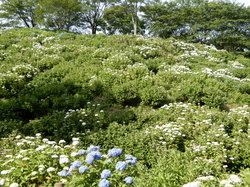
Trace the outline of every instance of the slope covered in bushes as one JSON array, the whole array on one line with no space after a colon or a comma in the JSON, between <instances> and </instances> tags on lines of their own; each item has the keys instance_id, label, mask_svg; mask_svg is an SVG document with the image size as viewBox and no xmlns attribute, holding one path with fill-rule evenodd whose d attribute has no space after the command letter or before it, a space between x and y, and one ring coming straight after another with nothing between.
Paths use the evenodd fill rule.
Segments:
<instances>
[{"instance_id":1,"label":"slope covered in bushes","mask_svg":"<svg viewBox=\"0 0 250 187\"><path fill-rule=\"evenodd\" d=\"M172 39L146 38L139 36L111 36L99 35L91 36L60 32L52 32L35 29L14 29L6 31L0 31L0 132L2 152L0 163L0 171L11 171L1 173L0 178L5 180L5 184L16 182L20 184L41 184L50 185L61 180L57 173L65 169L58 161L45 162L41 160L50 160L52 155L67 155L73 160L71 153L81 148L85 149L91 144L100 146L104 152L115 147L119 147L126 153L134 155L137 159L137 167L131 170L136 180L133 185L144 186L179 186L191 182L206 186L223 186L223 179L227 179L227 183L234 183L233 178L230 182L228 174L235 173L241 173L241 181L238 185L247 185L248 181L243 179L249 172L250 128L249 124L250 100L250 60L210 46L186 43ZM62 139L71 144L71 138L80 138L80 143L66 150L62 147L58 153L50 148L51 142L39 140L40 135L34 139L35 133L41 133L42 137L56 141L52 145ZM66 176L69 186L87 186L91 184L98 184L98 171L92 172L92 179L85 179L89 184L84 183L81 175ZM13 167L21 169L26 160L19 156L20 150L32 151L28 155L32 161L32 167L13 171ZM111 185L118 186L124 185L119 174L115 179L110 179ZM56 170L38 170L41 164L48 169L52 167ZM212 180L202 180L197 177L212 176ZM19 133L25 138L21 140L14 137ZM42 149L36 150L39 146L46 146ZM37 175L30 175L35 171Z\"/></svg>"}]
</instances>

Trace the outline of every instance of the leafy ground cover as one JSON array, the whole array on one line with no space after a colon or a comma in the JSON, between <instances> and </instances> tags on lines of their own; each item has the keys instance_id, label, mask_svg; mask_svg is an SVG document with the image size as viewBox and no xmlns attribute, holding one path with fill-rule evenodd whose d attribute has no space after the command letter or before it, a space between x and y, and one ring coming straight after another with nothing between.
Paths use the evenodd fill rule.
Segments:
<instances>
[{"instance_id":1,"label":"leafy ground cover","mask_svg":"<svg viewBox=\"0 0 250 187\"><path fill-rule=\"evenodd\" d=\"M53 32L36 29L15 29L0 32L0 59L1 63L0 76L0 145L1 149L0 160L0 186L52 186L57 182L62 182L69 186L185 186L250 186L249 176L250 154L250 95L250 60L210 46L182 42L172 39L146 38L139 36L109 36L101 35L91 36L61 32Z\"/></svg>"}]
</instances>

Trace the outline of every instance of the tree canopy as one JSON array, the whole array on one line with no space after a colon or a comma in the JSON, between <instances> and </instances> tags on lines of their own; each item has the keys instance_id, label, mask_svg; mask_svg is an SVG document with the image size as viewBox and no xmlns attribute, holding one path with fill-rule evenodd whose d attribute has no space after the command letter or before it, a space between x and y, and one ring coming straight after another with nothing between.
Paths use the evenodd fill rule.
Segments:
<instances>
[{"instance_id":1,"label":"tree canopy","mask_svg":"<svg viewBox=\"0 0 250 187\"><path fill-rule=\"evenodd\" d=\"M168 2L162 2L158 0L147 1L143 0L49 0L45 1L39 0L0 0L1 4L0 13L0 18L4 19L1 24L3 26L7 25L29 27L38 27L55 30L60 30L73 31L73 28L78 28L83 32L87 30L94 34L101 32L111 35L114 34L142 34L149 33L150 36L157 36L165 38L172 37L184 40L190 42L196 42L215 45L218 48L234 51L244 52L249 54L250 46L250 8L239 4L221 0L217 1L199 0L175 0Z\"/></svg>"}]
</instances>

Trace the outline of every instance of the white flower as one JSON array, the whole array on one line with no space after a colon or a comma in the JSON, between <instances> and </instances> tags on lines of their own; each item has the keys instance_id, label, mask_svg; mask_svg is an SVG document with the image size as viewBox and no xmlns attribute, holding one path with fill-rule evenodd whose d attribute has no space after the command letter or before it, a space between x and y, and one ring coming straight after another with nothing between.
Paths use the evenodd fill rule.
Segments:
<instances>
[{"instance_id":1,"label":"white flower","mask_svg":"<svg viewBox=\"0 0 250 187\"><path fill-rule=\"evenodd\" d=\"M60 139L59 144L65 144L67 142L65 140L61 140Z\"/></svg>"},{"instance_id":2,"label":"white flower","mask_svg":"<svg viewBox=\"0 0 250 187\"><path fill-rule=\"evenodd\" d=\"M79 138L72 138L72 141L79 141Z\"/></svg>"},{"instance_id":3,"label":"white flower","mask_svg":"<svg viewBox=\"0 0 250 187\"><path fill-rule=\"evenodd\" d=\"M16 158L23 158L23 156L19 154L19 155L16 156Z\"/></svg>"},{"instance_id":4,"label":"white flower","mask_svg":"<svg viewBox=\"0 0 250 187\"><path fill-rule=\"evenodd\" d=\"M196 182L191 182L183 185L182 187L200 187L200 182L198 181L194 181Z\"/></svg>"},{"instance_id":5,"label":"white flower","mask_svg":"<svg viewBox=\"0 0 250 187\"><path fill-rule=\"evenodd\" d=\"M47 138L42 139L43 142L45 143L49 141Z\"/></svg>"},{"instance_id":6,"label":"white flower","mask_svg":"<svg viewBox=\"0 0 250 187\"><path fill-rule=\"evenodd\" d=\"M41 133L36 133L35 136L37 137L41 137Z\"/></svg>"},{"instance_id":7,"label":"white flower","mask_svg":"<svg viewBox=\"0 0 250 187\"><path fill-rule=\"evenodd\" d=\"M48 145L42 145L38 147L34 150L37 151L44 150L47 146Z\"/></svg>"},{"instance_id":8,"label":"white flower","mask_svg":"<svg viewBox=\"0 0 250 187\"><path fill-rule=\"evenodd\" d=\"M35 171L34 171L30 174L33 175L37 175L39 173Z\"/></svg>"},{"instance_id":9,"label":"white flower","mask_svg":"<svg viewBox=\"0 0 250 187\"><path fill-rule=\"evenodd\" d=\"M2 170L1 173L3 175L9 174L11 171L12 170Z\"/></svg>"},{"instance_id":10,"label":"white flower","mask_svg":"<svg viewBox=\"0 0 250 187\"><path fill-rule=\"evenodd\" d=\"M14 156L10 155L6 155L5 158L12 158Z\"/></svg>"},{"instance_id":11,"label":"white flower","mask_svg":"<svg viewBox=\"0 0 250 187\"><path fill-rule=\"evenodd\" d=\"M28 159L30 158L26 157L22 159L23 161L30 160Z\"/></svg>"},{"instance_id":12,"label":"white flower","mask_svg":"<svg viewBox=\"0 0 250 187\"><path fill-rule=\"evenodd\" d=\"M195 180L202 180L200 181L205 180L214 180L216 178L213 176L201 176L203 177L199 177Z\"/></svg>"},{"instance_id":13,"label":"white flower","mask_svg":"<svg viewBox=\"0 0 250 187\"><path fill-rule=\"evenodd\" d=\"M58 156L56 155L52 155L51 158L58 158Z\"/></svg>"},{"instance_id":14,"label":"white flower","mask_svg":"<svg viewBox=\"0 0 250 187\"><path fill-rule=\"evenodd\" d=\"M56 142L54 141L48 141L47 144L52 145L56 144Z\"/></svg>"},{"instance_id":15,"label":"white flower","mask_svg":"<svg viewBox=\"0 0 250 187\"><path fill-rule=\"evenodd\" d=\"M68 157L65 155L60 155L59 164L62 164L70 162L69 161Z\"/></svg>"},{"instance_id":16,"label":"white flower","mask_svg":"<svg viewBox=\"0 0 250 187\"><path fill-rule=\"evenodd\" d=\"M25 144L22 142L17 142L17 146L21 146Z\"/></svg>"},{"instance_id":17,"label":"white flower","mask_svg":"<svg viewBox=\"0 0 250 187\"><path fill-rule=\"evenodd\" d=\"M73 141L72 144L73 145L75 146L79 144L81 142L77 141Z\"/></svg>"},{"instance_id":18,"label":"white flower","mask_svg":"<svg viewBox=\"0 0 250 187\"><path fill-rule=\"evenodd\" d=\"M18 135L14 138L16 139L20 139L21 137L22 136Z\"/></svg>"},{"instance_id":19,"label":"white flower","mask_svg":"<svg viewBox=\"0 0 250 187\"><path fill-rule=\"evenodd\" d=\"M3 186L5 182L5 179L0 179L0 186Z\"/></svg>"},{"instance_id":20,"label":"white flower","mask_svg":"<svg viewBox=\"0 0 250 187\"><path fill-rule=\"evenodd\" d=\"M66 183L67 181L67 179L61 179L61 181L62 183Z\"/></svg>"},{"instance_id":21,"label":"white flower","mask_svg":"<svg viewBox=\"0 0 250 187\"><path fill-rule=\"evenodd\" d=\"M64 171L68 171L69 169L69 167L65 166L63 169Z\"/></svg>"},{"instance_id":22,"label":"white flower","mask_svg":"<svg viewBox=\"0 0 250 187\"><path fill-rule=\"evenodd\" d=\"M71 157L74 157L78 155L78 153L76 152L72 152L71 155Z\"/></svg>"},{"instance_id":23,"label":"white flower","mask_svg":"<svg viewBox=\"0 0 250 187\"><path fill-rule=\"evenodd\" d=\"M242 183L242 180L236 175L232 174L231 176L230 174L230 180L234 183Z\"/></svg>"},{"instance_id":24,"label":"white flower","mask_svg":"<svg viewBox=\"0 0 250 187\"><path fill-rule=\"evenodd\" d=\"M39 165L38 168L39 168L38 171L40 171L40 172L44 170L45 166L43 165Z\"/></svg>"},{"instance_id":25,"label":"white flower","mask_svg":"<svg viewBox=\"0 0 250 187\"><path fill-rule=\"evenodd\" d=\"M38 171L40 171L40 172L44 170L44 168L39 168Z\"/></svg>"},{"instance_id":26,"label":"white flower","mask_svg":"<svg viewBox=\"0 0 250 187\"><path fill-rule=\"evenodd\" d=\"M229 184L232 182L229 180L223 180L219 182L221 183L220 184L224 186L225 186L229 187L234 185Z\"/></svg>"},{"instance_id":27,"label":"white flower","mask_svg":"<svg viewBox=\"0 0 250 187\"><path fill-rule=\"evenodd\" d=\"M36 138L29 136L26 137L24 138L27 139L31 139L31 140Z\"/></svg>"},{"instance_id":28,"label":"white flower","mask_svg":"<svg viewBox=\"0 0 250 187\"><path fill-rule=\"evenodd\" d=\"M23 153L27 152L27 150L20 150L19 153Z\"/></svg>"},{"instance_id":29,"label":"white flower","mask_svg":"<svg viewBox=\"0 0 250 187\"><path fill-rule=\"evenodd\" d=\"M9 187L18 187L20 185L17 183L12 183L12 185L11 183Z\"/></svg>"},{"instance_id":30,"label":"white flower","mask_svg":"<svg viewBox=\"0 0 250 187\"><path fill-rule=\"evenodd\" d=\"M48 173L51 172L55 171L56 169L52 167L49 167L47 170Z\"/></svg>"},{"instance_id":31,"label":"white flower","mask_svg":"<svg viewBox=\"0 0 250 187\"><path fill-rule=\"evenodd\" d=\"M54 148L57 149L61 149L61 147L57 145L55 145Z\"/></svg>"}]
</instances>

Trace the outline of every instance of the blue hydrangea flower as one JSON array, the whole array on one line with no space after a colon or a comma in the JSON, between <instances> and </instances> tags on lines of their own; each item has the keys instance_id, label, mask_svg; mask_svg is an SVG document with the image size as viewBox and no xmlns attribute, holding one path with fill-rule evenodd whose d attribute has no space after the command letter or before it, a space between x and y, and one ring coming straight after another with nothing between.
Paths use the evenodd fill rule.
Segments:
<instances>
[{"instance_id":1,"label":"blue hydrangea flower","mask_svg":"<svg viewBox=\"0 0 250 187\"><path fill-rule=\"evenodd\" d=\"M136 165L137 161L138 160L126 160L126 163L133 165Z\"/></svg>"},{"instance_id":2,"label":"blue hydrangea flower","mask_svg":"<svg viewBox=\"0 0 250 187\"><path fill-rule=\"evenodd\" d=\"M133 158L133 156L131 155L125 155L125 159L128 160L134 159Z\"/></svg>"},{"instance_id":3,"label":"blue hydrangea flower","mask_svg":"<svg viewBox=\"0 0 250 187\"><path fill-rule=\"evenodd\" d=\"M82 165L82 162L80 161L73 161L75 162L71 163L71 165L69 169L69 171L71 171L78 168Z\"/></svg>"},{"instance_id":4,"label":"blue hydrangea flower","mask_svg":"<svg viewBox=\"0 0 250 187\"><path fill-rule=\"evenodd\" d=\"M88 154L86 157L86 158L85 162L89 164L92 164L95 159L93 156Z\"/></svg>"},{"instance_id":5,"label":"blue hydrangea flower","mask_svg":"<svg viewBox=\"0 0 250 187\"><path fill-rule=\"evenodd\" d=\"M83 164L82 163L81 161L75 161L72 163L70 164L73 165L77 167L79 167Z\"/></svg>"},{"instance_id":6,"label":"blue hydrangea flower","mask_svg":"<svg viewBox=\"0 0 250 187\"><path fill-rule=\"evenodd\" d=\"M87 150L89 152L95 151L99 151L100 149L100 147L98 146L90 145Z\"/></svg>"},{"instance_id":7,"label":"blue hydrangea flower","mask_svg":"<svg viewBox=\"0 0 250 187\"><path fill-rule=\"evenodd\" d=\"M112 174L110 170L106 169L102 171L101 175L101 179L106 179L107 178Z\"/></svg>"},{"instance_id":8,"label":"blue hydrangea flower","mask_svg":"<svg viewBox=\"0 0 250 187\"><path fill-rule=\"evenodd\" d=\"M102 179L98 185L98 187L109 187L110 185L110 181L106 180L107 179Z\"/></svg>"},{"instance_id":9,"label":"blue hydrangea flower","mask_svg":"<svg viewBox=\"0 0 250 187\"><path fill-rule=\"evenodd\" d=\"M133 178L131 177L126 177L124 180L126 184L132 184L133 182Z\"/></svg>"},{"instance_id":10,"label":"blue hydrangea flower","mask_svg":"<svg viewBox=\"0 0 250 187\"><path fill-rule=\"evenodd\" d=\"M78 155L82 155L86 154L86 151L82 149L80 149L77 153Z\"/></svg>"},{"instance_id":11,"label":"blue hydrangea flower","mask_svg":"<svg viewBox=\"0 0 250 187\"><path fill-rule=\"evenodd\" d=\"M83 166L79 168L79 173L84 173L84 172L89 170L87 166Z\"/></svg>"},{"instance_id":12,"label":"blue hydrangea flower","mask_svg":"<svg viewBox=\"0 0 250 187\"><path fill-rule=\"evenodd\" d=\"M74 169L78 169L76 167L72 166L70 166L69 170L70 172L74 170Z\"/></svg>"},{"instance_id":13,"label":"blue hydrangea flower","mask_svg":"<svg viewBox=\"0 0 250 187\"><path fill-rule=\"evenodd\" d=\"M61 177L67 176L71 176L72 174L67 172L63 170L64 171L60 171L58 174L58 176L63 176Z\"/></svg>"},{"instance_id":14,"label":"blue hydrangea flower","mask_svg":"<svg viewBox=\"0 0 250 187\"><path fill-rule=\"evenodd\" d=\"M133 165L135 165L137 162L137 158L132 156L133 155L126 155L125 158L126 159L126 163Z\"/></svg>"},{"instance_id":15,"label":"blue hydrangea flower","mask_svg":"<svg viewBox=\"0 0 250 187\"><path fill-rule=\"evenodd\" d=\"M112 148L114 149L110 149L108 152L108 156L111 157L120 156L122 153L122 149L116 148Z\"/></svg>"},{"instance_id":16,"label":"blue hydrangea flower","mask_svg":"<svg viewBox=\"0 0 250 187\"><path fill-rule=\"evenodd\" d=\"M101 152L97 151L93 151L88 154L89 155L90 155L94 157L94 159L99 160L100 160L102 155Z\"/></svg>"},{"instance_id":17,"label":"blue hydrangea flower","mask_svg":"<svg viewBox=\"0 0 250 187\"><path fill-rule=\"evenodd\" d=\"M82 162L81 161L77 161L77 160L73 162L69 165L71 165L69 169L69 171L71 171L78 168L82 165Z\"/></svg>"},{"instance_id":18,"label":"blue hydrangea flower","mask_svg":"<svg viewBox=\"0 0 250 187\"><path fill-rule=\"evenodd\" d=\"M127 168L127 164L123 161L118 161L116 165L116 170L121 170L119 171L126 169Z\"/></svg>"}]
</instances>

